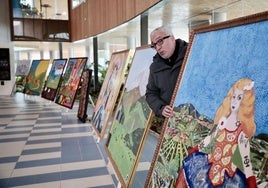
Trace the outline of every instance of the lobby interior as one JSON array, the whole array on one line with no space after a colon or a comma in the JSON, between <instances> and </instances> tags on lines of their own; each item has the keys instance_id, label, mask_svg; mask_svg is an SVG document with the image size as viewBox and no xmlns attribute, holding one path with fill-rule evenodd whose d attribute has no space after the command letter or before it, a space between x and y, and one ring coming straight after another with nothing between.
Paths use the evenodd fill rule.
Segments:
<instances>
[{"instance_id":1,"label":"lobby interior","mask_svg":"<svg viewBox=\"0 0 268 188\"><path fill-rule=\"evenodd\" d=\"M78 102L75 102L73 109L67 109L38 97L28 96L21 93L10 93L10 95L2 95L0 90L0 188L6 188L10 187L31 188L39 187L46 188L82 188L87 187L104 188L121 187L104 148L106 139L100 141L91 126L78 120L77 116ZM180 38L188 42L191 30L199 27L222 22L257 13L268 11L268 0L262 0L225 0L221 1L215 0L166 0L152 7L142 14L115 28L85 39L73 42L62 42L59 49L59 42L12 41L14 60L13 73L18 61L28 59L43 59L58 58L61 52L64 58L89 56L88 66L94 67L93 37L98 37L98 63L106 67L106 62L110 60L112 53L128 49L134 49L141 46L141 20L143 15L148 17L148 40L150 31L159 26L166 25L171 28L176 38ZM131 187L136 188L143 187L158 139L157 135L152 133L148 137ZM94 109L94 104L88 104L88 116L91 117ZM57 0L47 0L47 4L54 4ZM56 10L49 10L48 14L55 14Z\"/></svg>"}]
</instances>

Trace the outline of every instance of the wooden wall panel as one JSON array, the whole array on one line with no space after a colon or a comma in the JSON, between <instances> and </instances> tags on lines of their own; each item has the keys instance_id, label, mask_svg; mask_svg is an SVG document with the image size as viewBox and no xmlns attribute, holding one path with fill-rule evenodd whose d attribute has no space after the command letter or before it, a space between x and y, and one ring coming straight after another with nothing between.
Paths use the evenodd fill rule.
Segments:
<instances>
[{"instance_id":1,"label":"wooden wall panel","mask_svg":"<svg viewBox=\"0 0 268 188\"><path fill-rule=\"evenodd\" d=\"M126 20L129 20L136 16L135 11L136 13L136 8L135 4L136 6L135 0L131 0L126 2L126 8L125 6L126 12Z\"/></svg>"},{"instance_id":2,"label":"wooden wall panel","mask_svg":"<svg viewBox=\"0 0 268 188\"><path fill-rule=\"evenodd\" d=\"M91 37L104 32L115 27L120 25L132 19L145 11L149 8L161 1L162 0L96 0L87 0L87 1L74 9L72 9L70 14L71 26L71 40L74 41L82 39Z\"/></svg>"},{"instance_id":3,"label":"wooden wall panel","mask_svg":"<svg viewBox=\"0 0 268 188\"><path fill-rule=\"evenodd\" d=\"M138 15L140 14L157 3L156 2L155 0L133 0L135 1L135 5L136 9L134 10L136 10L135 14Z\"/></svg>"},{"instance_id":4,"label":"wooden wall panel","mask_svg":"<svg viewBox=\"0 0 268 188\"><path fill-rule=\"evenodd\" d=\"M82 30L83 38L88 38L89 34L88 19L88 12L89 14L88 7L88 3L89 5L88 1L85 1L84 6L82 6L82 14L81 16L83 20L82 21L83 25L82 23Z\"/></svg>"},{"instance_id":5,"label":"wooden wall panel","mask_svg":"<svg viewBox=\"0 0 268 188\"><path fill-rule=\"evenodd\" d=\"M107 4L107 9L112 10L108 12L106 12L106 28L105 28L106 30L112 27L118 23L120 21L118 16L118 12L122 12L117 10L120 10L120 5L119 5L117 0L112 1L108 0L106 0Z\"/></svg>"},{"instance_id":6,"label":"wooden wall panel","mask_svg":"<svg viewBox=\"0 0 268 188\"><path fill-rule=\"evenodd\" d=\"M71 27L71 40L73 41L78 40L82 38L83 38L82 27L81 28L82 20L82 14L81 16L82 12L82 7L79 6L74 9L73 8L70 15Z\"/></svg>"}]
</instances>

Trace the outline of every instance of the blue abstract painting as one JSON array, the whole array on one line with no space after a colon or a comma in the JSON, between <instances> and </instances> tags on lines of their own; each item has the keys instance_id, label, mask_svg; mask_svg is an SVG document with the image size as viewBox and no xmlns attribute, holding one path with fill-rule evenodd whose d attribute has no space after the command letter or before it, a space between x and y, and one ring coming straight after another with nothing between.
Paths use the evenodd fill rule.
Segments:
<instances>
[{"instance_id":1,"label":"blue abstract painting","mask_svg":"<svg viewBox=\"0 0 268 188\"><path fill-rule=\"evenodd\" d=\"M175 101L174 106L187 103L193 104L199 113L203 114L213 119L218 108L228 91L235 81L245 77L252 79L254 83L256 101L255 104L255 122L257 126L256 135L264 132L268 135L268 81L268 21L263 21L261 22L239 26L240 27L226 29L198 34L194 39L187 63L178 91Z\"/></svg>"}]
</instances>

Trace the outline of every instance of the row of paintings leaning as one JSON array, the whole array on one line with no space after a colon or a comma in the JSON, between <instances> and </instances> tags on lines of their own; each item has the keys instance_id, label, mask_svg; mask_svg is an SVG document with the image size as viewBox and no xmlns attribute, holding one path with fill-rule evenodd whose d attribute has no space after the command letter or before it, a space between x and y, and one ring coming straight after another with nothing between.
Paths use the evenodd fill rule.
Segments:
<instances>
[{"instance_id":1,"label":"row of paintings leaning","mask_svg":"<svg viewBox=\"0 0 268 188\"><path fill-rule=\"evenodd\" d=\"M41 97L54 102L64 107L72 109L74 103L76 98L77 92L88 57L79 57L78 58L60 59L54 59L51 66L48 76L46 77L49 68L50 60L34 60L30 63L29 61L20 61L17 66L16 76L25 76L23 93L29 95L33 95L37 96L41 95ZM89 79L92 77L88 77Z\"/></svg>"},{"instance_id":2,"label":"row of paintings leaning","mask_svg":"<svg viewBox=\"0 0 268 188\"><path fill-rule=\"evenodd\" d=\"M192 187L268 187L268 113L267 109L268 103L268 52L268 12L264 12L196 29L191 34L189 44L183 66L176 85L171 103L174 108L175 114L172 118L166 118L153 155L145 177L141 184L145 187L159 188L164 187L176 187L181 188ZM101 139L107 133L105 149L113 166L122 187L132 187L133 180L143 152L153 117L153 113L147 104L145 98L145 93L149 72L149 68L156 51L147 46L137 47L134 52L129 50L113 53L111 59L106 76L99 95L90 124Z\"/></svg>"}]
</instances>

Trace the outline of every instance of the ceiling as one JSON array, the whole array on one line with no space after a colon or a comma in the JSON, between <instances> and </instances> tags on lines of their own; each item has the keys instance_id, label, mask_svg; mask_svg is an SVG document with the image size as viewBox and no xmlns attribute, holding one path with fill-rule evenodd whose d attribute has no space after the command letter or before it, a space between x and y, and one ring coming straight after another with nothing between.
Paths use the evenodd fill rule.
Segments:
<instances>
[{"instance_id":1,"label":"ceiling","mask_svg":"<svg viewBox=\"0 0 268 188\"><path fill-rule=\"evenodd\" d=\"M220 21L229 20L235 18L266 11L268 10L268 0L249 0L165 0L150 9L146 12L148 16L148 33L150 33L153 29L162 25L166 25L171 27L175 36L188 41L189 33L189 29L198 26L201 24L207 24ZM117 50L126 49L129 45L140 46L140 15L127 23L104 33L98 35L98 43L100 49L108 49L111 53ZM57 51L59 48L59 44L55 42L14 42L15 51L21 51L26 49L26 51L49 51L53 50ZM68 53L72 50L79 52L85 51L85 46L91 46L93 41L91 38L84 40L73 43L62 43L64 50ZM110 57L109 54L105 56Z\"/></svg>"}]
</instances>

